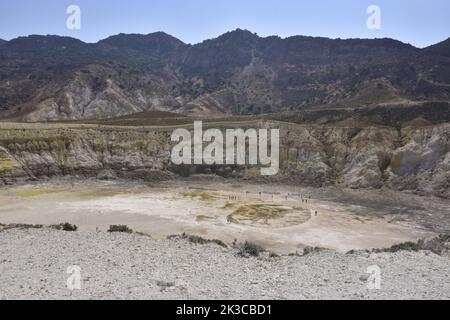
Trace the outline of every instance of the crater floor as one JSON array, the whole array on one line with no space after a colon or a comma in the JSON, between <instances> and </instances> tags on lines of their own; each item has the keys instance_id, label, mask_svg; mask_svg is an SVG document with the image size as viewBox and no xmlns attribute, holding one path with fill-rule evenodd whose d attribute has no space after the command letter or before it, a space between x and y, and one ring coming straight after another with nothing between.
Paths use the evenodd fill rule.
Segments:
<instances>
[{"instance_id":1,"label":"crater floor","mask_svg":"<svg viewBox=\"0 0 450 320\"><path fill-rule=\"evenodd\" d=\"M0 189L0 223L54 224L69 222L78 226L80 231L106 231L111 224L127 225L135 231L149 234L154 238L164 239L168 236L185 233L211 239L218 239L230 244L236 239L238 242L250 240L273 252L284 254L299 251L306 246L328 248L344 253L350 250L388 247L394 244L432 236L442 230L437 230L437 225L445 229L449 221L435 223L434 216L450 217L450 206L447 200L414 196L390 191L342 191L330 189L309 189L290 186L256 185L237 182L211 181L204 179L165 182L155 185L126 181L73 181L60 179Z\"/></svg>"}]
</instances>

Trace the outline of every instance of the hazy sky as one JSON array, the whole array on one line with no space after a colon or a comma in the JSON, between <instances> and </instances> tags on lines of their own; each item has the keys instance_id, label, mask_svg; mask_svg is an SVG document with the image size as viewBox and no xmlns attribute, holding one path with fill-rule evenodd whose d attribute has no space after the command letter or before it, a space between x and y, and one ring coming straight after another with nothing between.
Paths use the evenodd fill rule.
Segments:
<instances>
[{"instance_id":1,"label":"hazy sky","mask_svg":"<svg viewBox=\"0 0 450 320\"><path fill-rule=\"evenodd\" d=\"M87 42L94 42L111 35L119 33L149 33L157 31L164 31L188 43L197 43L237 28L248 29L262 36L277 35L284 37L294 35L322 36L336 38L369 38L390 37L422 47L442 41L450 37L450 0L444 0L288 0L69 0L0 0L0 38L9 40L18 36L33 34L54 34L71 36ZM81 30L67 30L66 25L67 15L66 10L70 4L78 5L81 9ZM369 16L366 12L368 5L378 5L381 10L381 30L369 30L366 25L366 21Z\"/></svg>"}]
</instances>

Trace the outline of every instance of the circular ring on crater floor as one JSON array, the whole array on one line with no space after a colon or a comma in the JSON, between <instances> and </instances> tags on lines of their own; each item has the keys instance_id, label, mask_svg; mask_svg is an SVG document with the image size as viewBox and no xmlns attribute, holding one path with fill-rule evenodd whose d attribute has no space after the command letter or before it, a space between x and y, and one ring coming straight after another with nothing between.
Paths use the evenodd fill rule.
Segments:
<instances>
[{"instance_id":1,"label":"circular ring on crater floor","mask_svg":"<svg viewBox=\"0 0 450 320\"><path fill-rule=\"evenodd\" d=\"M306 222L311 218L311 214L308 209L301 207L294 207L272 204L248 204L240 207L231 214L227 216L227 221L230 223L240 224L252 226L277 228L278 227L287 227L302 224Z\"/></svg>"}]
</instances>

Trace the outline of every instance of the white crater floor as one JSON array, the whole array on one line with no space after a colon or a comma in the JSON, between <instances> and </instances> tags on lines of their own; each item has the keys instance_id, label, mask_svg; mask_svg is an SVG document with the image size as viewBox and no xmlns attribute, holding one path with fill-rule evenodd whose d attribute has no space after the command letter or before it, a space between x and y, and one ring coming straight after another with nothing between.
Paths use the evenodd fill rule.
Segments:
<instances>
[{"instance_id":1,"label":"white crater floor","mask_svg":"<svg viewBox=\"0 0 450 320\"><path fill-rule=\"evenodd\" d=\"M395 221L388 211L385 216L365 214L357 214L366 208L331 201L311 190L289 187L272 188L268 185L235 185L223 183L217 184L182 182L162 184L155 187L137 183L88 181L83 183L57 182L50 182L0 189L0 223L55 224L65 222L76 224L80 230L91 231L99 230L104 231L112 224L127 225L135 231L146 233L155 238L160 238L183 233L201 236L210 239L218 239L231 244L235 239L239 242L249 240L257 243L269 250L279 253L292 253L306 246L322 247L344 252L353 249L379 248L406 241L414 241L433 234L410 222ZM282 208L281 216L250 219L229 219L238 210L246 206L265 208Z\"/></svg>"}]
</instances>

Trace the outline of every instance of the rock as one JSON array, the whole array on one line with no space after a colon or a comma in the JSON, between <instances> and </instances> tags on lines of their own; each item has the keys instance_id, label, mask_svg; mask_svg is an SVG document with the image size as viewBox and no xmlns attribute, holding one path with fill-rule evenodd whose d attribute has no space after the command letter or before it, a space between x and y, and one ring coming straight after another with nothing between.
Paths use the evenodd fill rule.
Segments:
<instances>
[{"instance_id":1,"label":"rock","mask_svg":"<svg viewBox=\"0 0 450 320\"><path fill-rule=\"evenodd\" d=\"M360 281L365 282L369 279L369 274L363 274L365 275L361 275L359 278Z\"/></svg>"},{"instance_id":2,"label":"rock","mask_svg":"<svg viewBox=\"0 0 450 320\"><path fill-rule=\"evenodd\" d=\"M113 170L109 169L107 169L100 171L97 175L97 179L102 180L113 180L117 179L117 175L116 174Z\"/></svg>"},{"instance_id":3,"label":"rock","mask_svg":"<svg viewBox=\"0 0 450 320\"><path fill-rule=\"evenodd\" d=\"M252 166L200 166L190 165L178 166L171 164L170 157L171 144L169 132L164 134L156 130L135 127L131 129L75 128L56 127L48 124L31 125L25 130L14 130L16 124L0 127L0 141L9 141L0 147L0 184L4 185L22 181L64 176L95 177L106 181L118 178L158 181L178 176L184 177L202 173L219 175L226 179L239 178L267 183L280 182L318 187L336 185L358 189L387 187L397 190L410 190L425 195L433 195L450 198L450 124L445 124L414 128L405 128L401 133L395 128L386 126L361 128L345 127L312 127L278 124L280 128L281 141L280 150L280 172L275 176L261 178L259 168ZM265 125L276 125L268 121Z\"/></svg>"}]
</instances>

